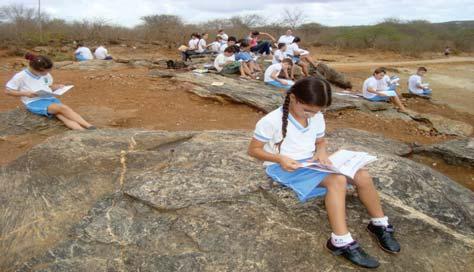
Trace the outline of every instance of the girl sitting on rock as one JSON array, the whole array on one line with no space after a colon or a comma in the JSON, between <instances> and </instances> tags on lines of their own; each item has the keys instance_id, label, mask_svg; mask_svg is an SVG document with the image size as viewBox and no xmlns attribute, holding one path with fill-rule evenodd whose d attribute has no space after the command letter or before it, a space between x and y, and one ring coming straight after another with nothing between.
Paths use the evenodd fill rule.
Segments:
<instances>
[{"instance_id":1,"label":"girl sitting on rock","mask_svg":"<svg viewBox=\"0 0 474 272\"><path fill-rule=\"evenodd\" d=\"M64 86L53 84L53 78L49 73L53 67L53 63L48 57L42 56L36 56L27 52L25 57L29 62L29 67L14 75L14 77L7 82L5 91L7 95L20 97L27 110L35 114L50 117L55 116L71 129L77 130L92 129L96 128L86 121L69 107L63 104L55 96L39 97L37 93L40 91L50 93Z\"/></svg>"},{"instance_id":2,"label":"girl sitting on rock","mask_svg":"<svg viewBox=\"0 0 474 272\"><path fill-rule=\"evenodd\" d=\"M266 115L258 122L248 150L249 155L265 162L267 175L275 181L291 188L300 195L305 195L304 202L307 198L325 195L325 204L332 232L330 239L326 242L326 247L335 255L341 255L352 262L363 267L374 268L379 266L379 262L374 258L368 255L352 237L347 228L345 207L346 189L348 183L356 187L360 200L367 209L371 219L367 229L377 239L380 246L386 251L397 254L400 250L400 246L393 236L393 228L388 222L388 218L384 215L379 198L371 177L367 170L359 170L355 176L354 180L349 179L342 175L322 172L302 167L301 162L312 160L325 164L331 164L326 150L325 129L325 121L321 111L331 105L331 88L329 82L312 76L298 81L288 91L283 106Z\"/></svg>"}]
</instances>

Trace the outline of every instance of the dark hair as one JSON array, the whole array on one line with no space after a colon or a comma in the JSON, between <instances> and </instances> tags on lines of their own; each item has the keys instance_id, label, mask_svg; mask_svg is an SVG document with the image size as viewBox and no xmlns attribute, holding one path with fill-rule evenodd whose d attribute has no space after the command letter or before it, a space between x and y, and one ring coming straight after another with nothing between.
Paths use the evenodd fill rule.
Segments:
<instances>
[{"instance_id":1,"label":"dark hair","mask_svg":"<svg viewBox=\"0 0 474 272\"><path fill-rule=\"evenodd\" d=\"M229 46L225 48L224 51L224 52L231 53L235 53L235 47L233 46Z\"/></svg>"},{"instance_id":2,"label":"dark hair","mask_svg":"<svg viewBox=\"0 0 474 272\"><path fill-rule=\"evenodd\" d=\"M279 48L277 49L280 49L284 47L285 45L286 47L286 43L278 43L277 47Z\"/></svg>"},{"instance_id":3,"label":"dark hair","mask_svg":"<svg viewBox=\"0 0 474 272\"><path fill-rule=\"evenodd\" d=\"M382 70L384 73L387 73L387 68L385 67L379 67L378 69Z\"/></svg>"},{"instance_id":4,"label":"dark hair","mask_svg":"<svg viewBox=\"0 0 474 272\"><path fill-rule=\"evenodd\" d=\"M246 40L242 40L240 43L240 47L243 48L250 46L250 45Z\"/></svg>"},{"instance_id":5,"label":"dark hair","mask_svg":"<svg viewBox=\"0 0 474 272\"><path fill-rule=\"evenodd\" d=\"M375 70L373 74L376 75L374 74L386 73L385 69L383 68L379 68L375 69Z\"/></svg>"},{"instance_id":6,"label":"dark hair","mask_svg":"<svg viewBox=\"0 0 474 272\"><path fill-rule=\"evenodd\" d=\"M261 33L258 31L252 31L251 34L255 36L259 35Z\"/></svg>"},{"instance_id":7,"label":"dark hair","mask_svg":"<svg viewBox=\"0 0 474 272\"><path fill-rule=\"evenodd\" d=\"M81 42L78 42L77 44L77 48L84 46L85 45Z\"/></svg>"},{"instance_id":8,"label":"dark hair","mask_svg":"<svg viewBox=\"0 0 474 272\"><path fill-rule=\"evenodd\" d=\"M33 70L38 71L43 71L51 69L53 66L53 62L48 57L39 55L39 56L30 53L26 53L25 55L25 59L29 60L29 65Z\"/></svg>"},{"instance_id":9,"label":"dark hair","mask_svg":"<svg viewBox=\"0 0 474 272\"><path fill-rule=\"evenodd\" d=\"M296 43L301 41L302 40L298 37L296 37L293 39L293 43Z\"/></svg>"},{"instance_id":10,"label":"dark hair","mask_svg":"<svg viewBox=\"0 0 474 272\"><path fill-rule=\"evenodd\" d=\"M219 32L223 32L224 30L223 29L219 29L218 32L219 34Z\"/></svg>"},{"instance_id":11,"label":"dark hair","mask_svg":"<svg viewBox=\"0 0 474 272\"><path fill-rule=\"evenodd\" d=\"M232 47L234 52L235 53L239 53L240 51L240 47L238 45L234 44L234 45L228 47Z\"/></svg>"},{"instance_id":12,"label":"dark hair","mask_svg":"<svg viewBox=\"0 0 474 272\"><path fill-rule=\"evenodd\" d=\"M232 41L237 42L237 41L236 37L232 36L228 37L228 40L226 41Z\"/></svg>"},{"instance_id":13,"label":"dark hair","mask_svg":"<svg viewBox=\"0 0 474 272\"><path fill-rule=\"evenodd\" d=\"M276 144L279 151L282 144L286 136L288 123L289 109L291 98L291 94L293 94L298 102L309 105L317 106L322 107L329 107L332 102L331 94L332 95L331 87L328 81L324 79L317 77L307 77L297 81L288 91L285 98L283 105L282 128L282 140Z\"/></svg>"},{"instance_id":14,"label":"dark hair","mask_svg":"<svg viewBox=\"0 0 474 272\"><path fill-rule=\"evenodd\" d=\"M427 69L424 67L419 67L417 71L422 71L427 72Z\"/></svg>"}]
</instances>

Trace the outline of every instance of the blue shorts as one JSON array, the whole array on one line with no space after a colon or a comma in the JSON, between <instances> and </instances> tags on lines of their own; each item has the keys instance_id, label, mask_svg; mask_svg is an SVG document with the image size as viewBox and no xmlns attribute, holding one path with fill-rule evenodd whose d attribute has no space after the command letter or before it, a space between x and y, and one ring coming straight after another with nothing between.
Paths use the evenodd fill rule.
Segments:
<instances>
[{"instance_id":1,"label":"blue shorts","mask_svg":"<svg viewBox=\"0 0 474 272\"><path fill-rule=\"evenodd\" d=\"M432 90L430 89L425 89L424 88L423 93L420 94L414 93L409 90L409 93L416 95L430 95L432 94Z\"/></svg>"},{"instance_id":2,"label":"blue shorts","mask_svg":"<svg viewBox=\"0 0 474 272\"><path fill-rule=\"evenodd\" d=\"M377 95L371 98L364 98L370 101L377 102L386 102L390 101L390 97L386 96L381 96Z\"/></svg>"},{"instance_id":3,"label":"blue shorts","mask_svg":"<svg viewBox=\"0 0 474 272\"><path fill-rule=\"evenodd\" d=\"M235 60L237 61L241 60L245 62L248 62L253 60L251 55L249 54L251 53L245 52L240 52L236 54L235 55Z\"/></svg>"},{"instance_id":4,"label":"blue shorts","mask_svg":"<svg viewBox=\"0 0 474 272\"><path fill-rule=\"evenodd\" d=\"M289 85L283 85L281 82L274 80L273 81L265 82L266 84L274 86L278 88L282 88L287 90L291 88L292 85L288 84Z\"/></svg>"},{"instance_id":5,"label":"blue shorts","mask_svg":"<svg viewBox=\"0 0 474 272\"><path fill-rule=\"evenodd\" d=\"M297 195L300 201L304 202L311 198L323 196L327 193L327 189L323 187L318 187L319 185L330 173L322 172L306 168L302 168L298 169L293 172L286 171L281 168L280 164L272 164L266 168L267 175L275 181L283 185L292 189ZM299 162L306 161L307 160L302 160Z\"/></svg>"},{"instance_id":6,"label":"blue shorts","mask_svg":"<svg viewBox=\"0 0 474 272\"><path fill-rule=\"evenodd\" d=\"M300 62L300 57L298 56L291 56L291 58L294 64L296 64Z\"/></svg>"},{"instance_id":7,"label":"blue shorts","mask_svg":"<svg viewBox=\"0 0 474 272\"><path fill-rule=\"evenodd\" d=\"M29 111L35 114L50 117L53 115L48 113L48 107L52 104L61 104L60 100L54 97L50 97L52 98L43 98L39 100L29 103L25 105L28 111Z\"/></svg>"}]
</instances>

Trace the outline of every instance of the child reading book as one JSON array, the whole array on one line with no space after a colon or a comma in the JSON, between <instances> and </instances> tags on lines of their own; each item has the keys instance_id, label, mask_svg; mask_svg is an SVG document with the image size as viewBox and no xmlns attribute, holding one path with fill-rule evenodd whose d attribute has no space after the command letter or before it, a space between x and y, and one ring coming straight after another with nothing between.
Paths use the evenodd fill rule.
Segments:
<instances>
[{"instance_id":1,"label":"child reading book","mask_svg":"<svg viewBox=\"0 0 474 272\"><path fill-rule=\"evenodd\" d=\"M328 215L330 225L333 232L325 245L333 254L342 256L356 264L365 267L374 268L379 266L379 262L374 258L368 255L352 237L347 228L345 206L346 188L349 183L356 187L360 200L366 208L371 218L367 228L376 238L383 249L389 252L396 253L400 251L400 246L393 235L394 231L382 209L380 200L371 177L366 169L359 169L351 179L343 175L319 171L302 167L304 162L311 161L316 161L324 165L331 165L331 161L326 150L325 129L325 121L321 111L331 105L331 87L327 81L316 77L308 77L298 81L288 90L283 106L271 112L265 116L257 123L254 134L248 149L249 155L263 161L266 168L266 172L273 180L291 188L295 191L301 201L305 201L310 198L325 195L325 205Z\"/></svg>"},{"instance_id":2,"label":"child reading book","mask_svg":"<svg viewBox=\"0 0 474 272\"><path fill-rule=\"evenodd\" d=\"M406 108L402 103L398 95L398 94L394 88L385 87L384 81L385 71L383 68L378 68L374 71L373 75L364 81L362 89L364 98L368 100L376 102L378 101L391 102L397 107L400 112L406 112Z\"/></svg>"},{"instance_id":3,"label":"child reading book","mask_svg":"<svg viewBox=\"0 0 474 272\"><path fill-rule=\"evenodd\" d=\"M60 120L68 127L75 130L94 129L96 128L86 121L69 107L61 103L55 96L63 93L69 89L62 85L54 85L52 76L50 74L53 64L49 58L44 56L37 56L27 53L25 57L29 62L29 67L18 73L11 79L7 82L5 91L7 95L20 97L27 110L35 114L50 117L55 116Z\"/></svg>"},{"instance_id":4,"label":"child reading book","mask_svg":"<svg viewBox=\"0 0 474 272\"><path fill-rule=\"evenodd\" d=\"M288 67L289 69L293 65L292 60L287 58L288 59L282 59L284 60L280 63L273 64L269 66L266 70L264 74L264 82L267 84L274 86L278 88L289 89L294 83L293 81L288 79L289 78L288 73ZM279 78L279 76L282 71L285 77L285 79Z\"/></svg>"}]
</instances>

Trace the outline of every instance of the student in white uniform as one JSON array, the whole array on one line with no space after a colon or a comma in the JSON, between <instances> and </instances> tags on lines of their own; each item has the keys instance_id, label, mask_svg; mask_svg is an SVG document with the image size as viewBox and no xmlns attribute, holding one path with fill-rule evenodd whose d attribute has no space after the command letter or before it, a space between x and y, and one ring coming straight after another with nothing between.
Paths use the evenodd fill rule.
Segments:
<instances>
[{"instance_id":1,"label":"student in white uniform","mask_svg":"<svg viewBox=\"0 0 474 272\"><path fill-rule=\"evenodd\" d=\"M423 76L426 74L427 70L425 67L419 67L416 74L409 77L408 84L408 89L410 93L417 95L421 95L428 96L432 94L432 91L427 83L423 83L422 80Z\"/></svg>"},{"instance_id":2,"label":"student in white uniform","mask_svg":"<svg viewBox=\"0 0 474 272\"><path fill-rule=\"evenodd\" d=\"M237 41L236 37L232 36L231 36L229 37L228 38L227 42L223 43L220 48L220 52L224 52L224 51L227 47L234 46L239 47L236 45Z\"/></svg>"},{"instance_id":3,"label":"student in white uniform","mask_svg":"<svg viewBox=\"0 0 474 272\"><path fill-rule=\"evenodd\" d=\"M331 164L328 153L326 149L327 143L325 139L325 123L322 111L331 105L331 86L327 81L314 77L309 77L297 81L288 91L282 107L271 112L258 121L248 151L249 155L264 162L267 175L275 181L294 190L302 202L318 196L325 196L325 206L332 232L325 246L335 255L342 256L356 264L365 267L374 268L379 266L379 262L374 258L368 255L352 237L349 231L346 221L346 188L348 184L354 185L357 189L359 199L366 208L371 219L367 229L378 240L378 244L386 251L394 253L400 252L400 245L394 237L394 231L383 211L379 197L370 175L366 169L359 170L353 179L349 179L342 175L328 173L302 167L302 162L310 160L327 165Z\"/></svg>"},{"instance_id":4,"label":"student in white uniform","mask_svg":"<svg viewBox=\"0 0 474 272\"><path fill-rule=\"evenodd\" d=\"M202 33L201 37L200 35L200 40L198 42L197 48L196 52L200 54L203 54L207 52L208 50L209 45L207 45L208 34L206 33Z\"/></svg>"},{"instance_id":5,"label":"student in white uniform","mask_svg":"<svg viewBox=\"0 0 474 272\"><path fill-rule=\"evenodd\" d=\"M218 53L220 50L221 45L222 47L222 37L218 36L217 36L215 41L210 44L209 43L209 48L210 52L214 53Z\"/></svg>"},{"instance_id":6,"label":"student in white uniform","mask_svg":"<svg viewBox=\"0 0 474 272\"><path fill-rule=\"evenodd\" d=\"M289 78L287 72L287 71L289 67L290 69L293 64L291 59L287 58L283 59L281 63L278 63L270 65L266 70L264 74L264 82L267 84L274 86L278 88L289 89L294 83L293 81L288 79ZM279 78L279 76L282 71L285 76L285 79Z\"/></svg>"},{"instance_id":7,"label":"student in white uniform","mask_svg":"<svg viewBox=\"0 0 474 272\"><path fill-rule=\"evenodd\" d=\"M114 59L108 54L108 50L103 46L101 45L94 51L94 55L96 59L105 60L110 60Z\"/></svg>"},{"instance_id":8,"label":"student in white uniform","mask_svg":"<svg viewBox=\"0 0 474 272\"><path fill-rule=\"evenodd\" d=\"M240 62L235 60L234 47L227 47L224 52L217 55L214 61L214 66L219 73L223 74L233 74L240 73L240 78L250 79L251 74L245 62Z\"/></svg>"},{"instance_id":9,"label":"student in white uniform","mask_svg":"<svg viewBox=\"0 0 474 272\"><path fill-rule=\"evenodd\" d=\"M75 56L75 59L78 61L85 61L94 59L93 55L91 51L88 47L86 47L81 43L79 43L78 42L76 51L74 52Z\"/></svg>"},{"instance_id":10,"label":"student in white uniform","mask_svg":"<svg viewBox=\"0 0 474 272\"><path fill-rule=\"evenodd\" d=\"M198 45L200 38L199 34L195 33L192 33L191 35L191 39L189 40L187 49L181 52L182 57L183 61L185 61L190 60L190 56L193 55L197 54Z\"/></svg>"},{"instance_id":11,"label":"student in white uniform","mask_svg":"<svg viewBox=\"0 0 474 272\"><path fill-rule=\"evenodd\" d=\"M302 67L304 75L308 77L308 69L309 65L314 65L312 66L316 68L318 64L315 62L311 56L309 51L300 48L301 39L299 37L295 37L292 44L288 46L287 52L285 53L289 56L291 56L296 64Z\"/></svg>"},{"instance_id":12,"label":"student in white uniform","mask_svg":"<svg viewBox=\"0 0 474 272\"><path fill-rule=\"evenodd\" d=\"M378 68L374 71L373 75L364 81L362 89L364 98L371 101L378 102L383 101L387 102L390 101L397 107L400 112L406 112L406 109L402 103L400 99L396 90L388 88L382 87L384 86L383 81L385 74L385 70L382 68Z\"/></svg>"},{"instance_id":13,"label":"student in white uniform","mask_svg":"<svg viewBox=\"0 0 474 272\"><path fill-rule=\"evenodd\" d=\"M86 121L69 107L63 104L55 96L39 97L37 92L41 91L50 93L64 86L62 85L53 84L53 79L49 72L51 71L53 64L49 58L44 56L37 56L28 53L25 57L29 62L29 67L14 75L14 77L7 82L5 91L7 95L20 97L27 110L35 114L50 117L55 116L65 124L68 128L76 130L95 129L95 127Z\"/></svg>"},{"instance_id":14,"label":"student in white uniform","mask_svg":"<svg viewBox=\"0 0 474 272\"><path fill-rule=\"evenodd\" d=\"M286 32L286 34L279 37L281 38L278 39L278 43L286 43L284 44L289 45L294 42L293 41L295 37L293 35L292 30L288 29Z\"/></svg>"},{"instance_id":15,"label":"student in white uniform","mask_svg":"<svg viewBox=\"0 0 474 272\"><path fill-rule=\"evenodd\" d=\"M222 38L226 43L228 40L229 36L225 33L223 29L220 29L218 32L218 36L222 37Z\"/></svg>"},{"instance_id":16,"label":"student in white uniform","mask_svg":"<svg viewBox=\"0 0 474 272\"><path fill-rule=\"evenodd\" d=\"M278 49L274 52L273 56L272 63L273 64L281 63L283 59L288 58L285 54L285 53L287 49L287 45L284 43L280 43L277 45Z\"/></svg>"}]
</instances>

